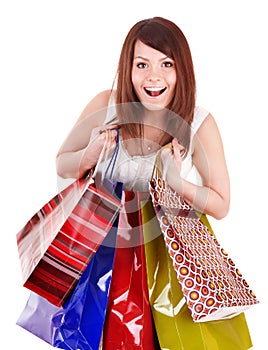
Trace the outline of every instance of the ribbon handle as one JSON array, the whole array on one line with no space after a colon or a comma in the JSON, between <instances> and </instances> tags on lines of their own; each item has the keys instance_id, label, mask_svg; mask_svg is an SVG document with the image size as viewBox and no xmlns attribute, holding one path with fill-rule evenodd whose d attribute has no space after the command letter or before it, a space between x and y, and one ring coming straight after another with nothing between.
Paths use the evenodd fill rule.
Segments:
<instances>
[{"instance_id":1,"label":"ribbon handle","mask_svg":"<svg viewBox=\"0 0 268 350\"><path fill-rule=\"evenodd\" d=\"M116 146L113 153L111 158L104 173L104 177L106 177L110 168L111 168L110 173L109 179L110 179L111 181L114 170L117 157L119 150L119 132L117 128L111 129L117 131L116 142Z\"/></svg>"},{"instance_id":2,"label":"ribbon handle","mask_svg":"<svg viewBox=\"0 0 268 350\"><path fill-rule=\"evenodd\" d=\"M164 172L163 165L161 157L162 152L164 149L168 149L173 150L173 147L171 143L169 143L165 145L158 151L156 156L154 165L152 173L151 180L154 178L165 178L165 174L166 175Z\"/></svg>"},{"instance_id":3,"label":"ribbon handle","mask_svg":"<svg viewBox=\"0 0 268 350\"><path fill-rule=\"evenodd\" d=\"M104 144L101 152L96 165L95 164L94 172L92 176L96 178L99 167L100 169L100 164L104 161L105 163L108 159L109 155L109 149L107 149L108 138L108 134L109 134L111 130L116 130L117 132L116 142L116 146L109 162L106 168L102 173L101 179L103 180L107 175L109 171L110 167L111 169L109 177L110 181L113 174L116 160L119 150L119 132L117 128L113 128L113 129L107 129L104 131L106 135L105 142Z\"/></svg>"}]
</instances>

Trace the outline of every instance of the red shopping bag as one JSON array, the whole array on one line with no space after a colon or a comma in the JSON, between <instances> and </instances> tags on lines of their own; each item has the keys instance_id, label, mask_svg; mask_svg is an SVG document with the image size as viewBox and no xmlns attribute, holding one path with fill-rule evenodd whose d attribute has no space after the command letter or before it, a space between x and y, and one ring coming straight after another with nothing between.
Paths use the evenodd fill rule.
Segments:
<instances>
[{"instance_id":1,"label":"red shopping bag","mask_svg":"<svg viewBox=\"0 0 268 350\"><path fill-rule=\"evenodd\" d=\"M121 207L121 202L107 191L96 189L90 178L78 180L51 200L39 211L33 217L17 235L17 242L22 268L23 282L24 286L50 301L53 305L62 306L74 288L89 262L109 231Z\"/></svg>"},{"instance_id":2,"label":"red shopping bag","mask_svg":"<svg viewBox=\"0 0 268 350\"><path fill-rule=\"evenodd\" d=\"M149 301L145 255L142 228L140 224L140 208L132 206L138 205L134 193L130 191L124 191L125 195L125 205L120 214L118 230L117 244L110 291L109 296L103 335L103 349L115 350L119 349L152 350L159 349L158 341L155 334Z\"/></svg>"}]
</instances>

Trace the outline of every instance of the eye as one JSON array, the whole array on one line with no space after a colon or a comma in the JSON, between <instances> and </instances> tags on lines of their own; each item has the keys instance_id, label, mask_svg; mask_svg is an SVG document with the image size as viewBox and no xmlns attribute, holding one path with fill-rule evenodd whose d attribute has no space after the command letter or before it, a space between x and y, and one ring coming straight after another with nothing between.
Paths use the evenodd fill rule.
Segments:
<instances>
[{"instance_id":1,"label":"eye","mask_svg":"<svg viewBox=\"0 0 268 350\"><path fill-rule=\"evenodd\" d=\"M140 62L140 63L137 64L137 68L142 69L149 67L148 66L148 64Z\"/></svg>"},{"instance_id":2,"label":"eye","mask_svg":"<svg viewBox=\"0 0 268 350\"><path fill-rule=\"evenodd\" d=\"M172 61L166 61L162 63L162 66L168 68L170 68L174 66L174 65Z\"/></svg>"}]
</instances>

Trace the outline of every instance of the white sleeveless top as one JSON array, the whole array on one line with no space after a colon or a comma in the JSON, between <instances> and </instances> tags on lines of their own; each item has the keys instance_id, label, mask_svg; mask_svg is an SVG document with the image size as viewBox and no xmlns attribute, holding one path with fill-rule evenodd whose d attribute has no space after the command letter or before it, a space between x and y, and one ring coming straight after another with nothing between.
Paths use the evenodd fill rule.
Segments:
<instances>
[{"instance_id":1,"label":"white sleeveless top","mask_svg":"<svg viewBox=\"0 0 268 350\"><path fill-rule=\"evenodd\" d=\"M136 191L148 192L148 182L151 177L155 160L156 153L141 156L141 155L130 156L119 141L119 149L114 168L112 179L124 183L124 189ZM201 107L196 107L194 111L194 117L191 126L191 138L189 151L186 157L182 162L181 175L182 178L187 179L200 185L200 177L194 168L193 170L192 157L192 140L197 131L209 113L207 110ZM111 98L108 108L105 123L109 122L114 116L116 112L115 106L113 102L113 98Z\"/></svg>"}]
</instances>

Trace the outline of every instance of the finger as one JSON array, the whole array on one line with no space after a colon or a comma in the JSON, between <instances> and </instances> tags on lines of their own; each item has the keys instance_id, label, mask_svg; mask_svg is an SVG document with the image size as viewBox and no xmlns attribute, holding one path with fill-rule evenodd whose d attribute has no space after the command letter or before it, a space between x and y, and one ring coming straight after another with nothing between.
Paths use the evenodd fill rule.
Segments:
<instances>
[{"instance_id":1,"label":"finger","mask_svg":"<svg viewBox=\"0 0 268 350\"><path fill-rule=\"evenodd\" d=\"M105 126L97 127L92 130L89 142L94 142L92 141L98 140L101 142L105 140L106 137L105 134L107 130L113 130L113 135L116 136L117 134L117 130L121 127L117 125L107 125L109 126ZM102 135L103 137L101 138L98 136Z\"/></svg>"},{"instance_id":2,"label":"finger","mask_svg":"<svg viewBox=\"0 0 268 350\"><path fill-rule=\"evenodd\" d=\"M104 135L102 136L106 138L105 139L107 143L107 147L112 146L114 142L115 142L118 135L118 129L116 128L109 128L101 130L99 132L100 135Z\"/></svg>"},{"instance_id":3,"label":"finger","mask_svg":"<svg viewBox=\"0 0 268 350\"><path fill-rule=\"evenodd\" d=\"M175 150L180 152L180 151L184 150L184 147L180 144L179 143L177 139L178 138L174 138L172 141L172 145L174 149L175 152Z\"/></svg>"},{"instance_id":4,"label":"finger","mask_svg":"<svg viewBox=\"0 0 268 350\"><path fill-rule=\"evenodd\" d=\"M101 127L99 131L100 134L107 131L108 130L114 130L116 133L119 128L120 130L120 126L116 125L105 125L105 127Z\"/></svg>"},{"instance_id":5,"label":"finger","mask_svg":"<svg viewBox=\"0 0 268 350\"><path fill-rule=\"evenodd\" d=\"M176 157L180 156L180 158L185 149L184 148L181 144L180 145L178 141L175 137L172 141L172 144L175 157Z\"/></svg>"},{"instance_id":6,"label":"finger","mask_svg":"<svg viewBox=\"0 0 268 350\"><path fill-rule=\"evenodd\" d=\"M117 135L118 135L116 130L112 129L107 129L107 147L109 147L113 146L116 142Z\"/></svg>"}]
</instances>

